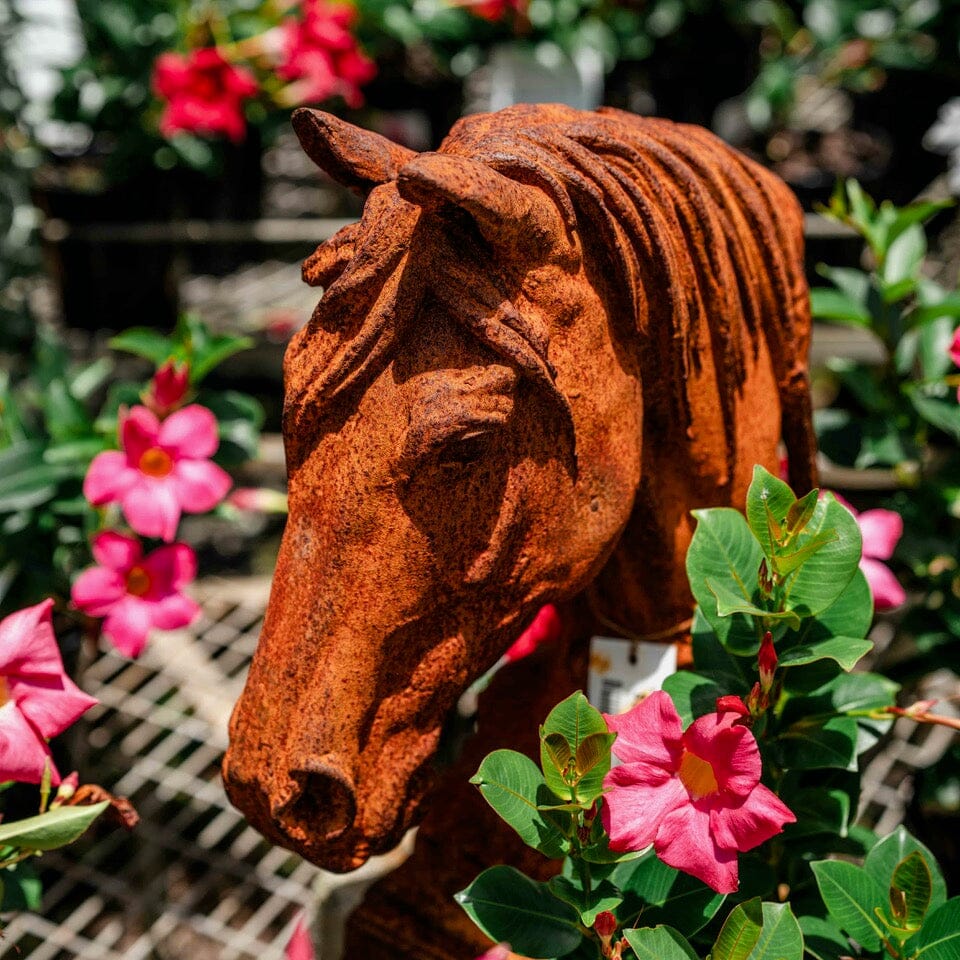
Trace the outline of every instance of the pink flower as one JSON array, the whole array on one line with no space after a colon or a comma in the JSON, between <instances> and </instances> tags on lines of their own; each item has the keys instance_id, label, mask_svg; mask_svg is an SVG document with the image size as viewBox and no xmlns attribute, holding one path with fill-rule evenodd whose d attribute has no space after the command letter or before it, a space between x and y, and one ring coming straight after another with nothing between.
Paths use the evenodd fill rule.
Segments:
<instances>
[{"instance_id":1,"label":"pink flower","mask_svg":"<svg viewBox=\"0 0 960 960\"><path fill-rule=\"evenodd\" d=\"M954 333L952 341L948 349L949 354L952 361L956 366L960 366L960 327L958 327Z\"/></svg>"},{"instance_id":2,"label":"pink flower","mask_svg":"<svg viewBox=\"0 0 960 960\"><path fill-rule=\"evenodd\" d=\"M774 793L760 783L761 757L753 733L739 722L741 711L724 711L699 717L685 731L669 694L657 690L625 715L604 716L609 728L619 734L612 750L623 763L610 771L603 783L608 790L601 814L613 851L641 850L652 843L657 857L667 864L697 877L719 893L731 893L738 889L737 852L752 849L778 833L785 823L794 822L795 816Z\"/></svg>"},{"instance_id":3,"label":"pink flower","mask_svg":"<svg viewBox=\"0 0 960 960\"><path fill-rule=\"evenodd\" d=\"M145 645L148 632L154 628L165 630L186 626L201 612L198 604L181 592L196 576L196 558L192 548L182 543L162 546L144 558L139 540L106 530L92 539L92 550L98 565L82 572L73 585L72 600L77 608L93 617L104 617L103 632L121 654L137 657Z\"/></svg>"},{"instance_id":4,"label":"pink flower","mask_svg":"<svg viewBox=\"0 0 960 960\"><path fill-rule=\"evenodd\" d=\"M14 780L33 783L41 783L45 766L49 761L52 784L60 784L60 776L52 762L46 741L66 729L98 701L79 690L65 674L51 622L52 599L13 613L0 622L0 781Z\"/></svg>"},{"instance_id":5,"label":"pink flower","mask_svg":"<svg viewBox=\"0 0 960 960\"><path fill-rule=\"evenodd\" d=\"M475 960L510 960L511 954L511 950L509 944L505 943L501 943L492 947Z\"/></svg>"},{"instance_id":6,"label":"pink flower","mask_svg":"<svg viewBox=\"0 0 960 960\"><path fill-rule=\"evenodd\" d=\"M876 611L887 610L901 605L906 599L905 591L890 569L882 562L890 559L903 531L902 517L895 511L883 509L872 509L860 513L842 497L834 493L835 499L853 514L859 526L862 538L862 556L859 565L869 583Z\"/></svg>"},{"instance_id":7,"label":"pink flower","mask_svg":"<svg viewBox=\"0 0 960 960\"><path fill-rule=\"evenodd\" d=\"M541 644L553 641L559 637L562 626L556 607L551 604L547 604L540 609L531 623L515 642L510 646L504 655L504 659L508 662L519 660L534 652Z\"/></svg>"},{"instance_id":8,"label":"pink flower","mask_svg":"<svg viewBox=\"0 0 960 960\"><path fill-rule=\"evenodd\" d=\"M218 447L217 423L213 414L203 406L190 405L172 414L161 423L153 412L142 406L134 407L120 425L122 451L109 451L98 454L92 461L84 482L84 495L94 506L118 501L130 526L139 534L173 541L182 511L198 513L211 509L224 498L231 484L229 475L209 460Z\"/></svg>"},{"instance_id":9,"label":"pink flower","mask_svg":"<svg viewBox=\"0 0 960 960\"><path fill-rule=\"evenodd\" d=\"M340 94L350 107L359 107L364 102L359 87L371 80L376 74L376 65L360 51L350 29L356 18L356 10L352 5L326 0L303 0L303 19L288 18L279 28L282 35L282 58L277 68L278 76L294 82L285 96L290 103L316 103Z\"/></svg>"},{"instance_id":10,"label":"pink flower","mask_svg":"<svg viewBox=\"0 0 960 960\"><path fill-rule=\"evenodd\" d=\"M160 418L164 418L181 405L189 386L189 367L186 363L178 364L170 359L157 370L143 398L144 404Z\"/></svg>"},{"instance_id":11,"label":"pink flower","mask_svg":"<svg viewBox=\"0 0 960 960\"><path fill-rule=\"evenodd\" d=\"M285 960L315 960L315 953L312 940L302 915L298 920L284 953Z\"/></svg>"},{"instance_id":12,"label":"pink flower","mask_svg":"<svg viewBox=\"0 0 960 960\"><path fill-rule=\"evenodd\" d=\"M185 56L171 52L162 53L155 62L152 82L155 93L167 102L159 124L162 135L170 137L180 132L208 134L225 134L235 141L242 140L246 131L242 102L258 93L256 79L247 70L230 64L216 48L206 48L192 51Z\"/></svg>"},{"instance_id":13,"label":"pink flower","mask_svg":"<svg viewBox=\"0 0 960 960\"><path fill-rule=\"evenodd\" d=\"M286 514L288 510L288 500L285 493L267 488L240 487L234 489L227 497L226 502L237 509L246 512L253 512L271 514Z\"/></svg>"}]
</instances>

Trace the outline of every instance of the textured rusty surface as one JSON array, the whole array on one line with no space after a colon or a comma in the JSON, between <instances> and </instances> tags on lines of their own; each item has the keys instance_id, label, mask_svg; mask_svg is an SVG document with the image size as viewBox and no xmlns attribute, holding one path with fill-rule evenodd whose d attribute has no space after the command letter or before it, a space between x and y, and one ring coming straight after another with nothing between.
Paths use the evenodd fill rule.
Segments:
<instances>
[{"instance_id":1,"label":"textured rusty surface","mask_svg":"<svg viewBox=\"0 0 960 960\"><path fill-rule=\"evenodd\" d=\"M348 870L395 844L420 815L444 718L466 685L491 665L545 602L575 601L579 640L606 619L640 635L684 622L692 608L682 562L692 531L691 508L742 503L754 462L775 470L781 427L797 489L810 486L814 469L806 370L809 325L799 206L783 183L702 129L606 110L585 114L562 106L523 106L459 121L437 153L415 154L316 111L298 111L294 122L307 153L330 174L367 198L362 219L319 248L304 264L304 278L325 291L308 326L291 342L286 359L285 431L291 507L264 629L244 693L234 712L224 775L230 798L267 837L332 870ZM507 744L521 725L533 732L549 704L582 683L576 644L562 648L514 724L509 696L491 699L475 752ZM483 827L463 824L464 850L479 843L478 856L502 858ZM434 820L450 822L452 810L434 804Z\"/></svg>"}]
</instances>

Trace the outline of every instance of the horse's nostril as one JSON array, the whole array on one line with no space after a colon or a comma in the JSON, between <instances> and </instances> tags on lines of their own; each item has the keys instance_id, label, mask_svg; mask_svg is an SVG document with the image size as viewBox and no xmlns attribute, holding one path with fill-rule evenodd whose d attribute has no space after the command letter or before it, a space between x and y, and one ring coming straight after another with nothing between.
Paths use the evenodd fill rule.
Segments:
<instances>
[{"instance_id":1,"label":"horse's nostril","mask_svg":"<svg viewBox=\"0 0 960 960\"><path fill-rule=\"evenodd\" d=\"M294 771L291 777L302 785L299 793L282 812L279 819L284 829L291 837L303 841L322 839L329 841L336 839L353 824L356 813L356 802L353 786L341 772L330 769L321 771Z\"/></svg>"}]
</instances>

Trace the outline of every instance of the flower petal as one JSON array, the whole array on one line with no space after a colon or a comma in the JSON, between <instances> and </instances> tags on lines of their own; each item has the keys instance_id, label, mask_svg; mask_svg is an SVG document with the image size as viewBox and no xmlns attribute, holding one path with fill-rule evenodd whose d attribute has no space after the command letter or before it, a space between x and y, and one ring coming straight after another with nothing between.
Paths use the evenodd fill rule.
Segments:
<instances>
[{"instance_id":1,"label":"flower petal","mask_svg":"<svg viewBox=\"0 0 960 960\"><path fill-rule=\"evenodd\" d=\"M142 557L142 547L139 541L135 538L125 536L113 530L107 530L95 536L91 542L93 556L100 565L114 571L125 573Z\"/></svg>"},{"instance_id":2,"label":"flower petal","mask_svg":"<svg viewBox=\"0 0 960 960\"><path fill-rule=\"evenodd\" d=\"M615 715L604 715L608 728L618 734L612 748L615 755L624 763L643 762L655 764L674 771L680 759L681 749L682 723L669 695L663 691L655 691L625 714Z\"/></svg>"},{"instance_id":3,"label":"flower petal","mask_svg":"<svg viewBox=\"0 0 960 960\"><path fill-rule=\"evenodd\" d=\"M121 498L138 478L138 472L130 467L125 454L118 451L106 451L95 456L89 467L83 483L83 495L90 503L95 506L115 501Z\"/></svg>"},{"instance_id":4,"label":"flower petal","mask_svg":"<svg viewBox=\"0 0 960 960\"><path fill-rule=\"evenodd\" d=\"M36 731L21 713L14 702L9 701L0 708L0 781L13 780L30 783L40 783L43 776L45 762L50 756L49 748ZM53 785L60 783L60 777L51 759L51 777Z\"/></svg>"},{"instance_id":5,"label":"flower petal","mask_svg":"<svg viewBox=\"0 0 960 960\"><path fill-rule=\"evenodd\" d=\"M170 479L182 508L187 512L200 513L211 509L223 500L232 485L232 479L223 469L208 460L195 460L181 459L176 462Z\"/></svg>"},{"instance_id":6,"label":"flower petal","mask_svg":"<svg viewBox=\"0 0 960 960\"><path fill-rule=\"evenodd\" d=\"M107 617L103 625L103 634L121 654L133 658L139 656L145 646L148 634L153 625L150 609L150 605L137 598L127 597Z\"/></svg>"},{"instance_id":7,"label":"flower petal","mask_svg":"<svg viewBox=\"0 0 960 960\"><path fill-rule=\"evenodd\" d=\"M902 586L888 567L878 560L866 557L862 557L859 565L866 578L872 594L876 610L886 610L900 605L906 601L906 594Z\"/></svg>"},{"instance_id":8,"label":"flower petal","mask_svg":"<svg viewBox=\"0 0 960 960\"><path fill-rule=\"evenodd\" d=\"M63 732L87 710L99 701L83 693L67 676L62 675L58 677L6 678L11 700L44 738L50 738Z\"/></svg>"},{"instance_id":9,"label":"flower petal","mask_svg":"<svg viewBox=\"0 0 960 960\"><path fill-rule=\"evenodd\" d=\"M201 611L199 604L183 594L175 593L156 602L152 612L152 619L155 627L162 630L171 630L186 626L195 620Z\"/></svg>"},{"instance_id":10,"label":"flower petal","mask_svg":"<svg viewBox=\"0 0 960 960\"><path fill-rule=\"evenodd\" d=\"M523 658L531 654L543 643L551 642L559 636L562 629L562 624L555 605L547 604L539 610L530 624L508 649L503 656L507 662L512 662Z\"/></svg>"},{"instance_id":11,"label":"flower petal","mask_svg":"<svg viewBox=\"0 0 960 960\"><path fill-rule=\"evenodd\" d=\"M756 741L752 733L744 726L735 724L739 716L731 711L721 714L707 714L695 720L683 735L683 746L697 757L710 763L720 788L742 796L748 794L759 782L762 770L762 762Z\"/></svg>"},{"instance_id":12,"label":"flower petal","mask_svg":"<svg viewBox=\"0 0 960 960\"><path fill-rule=\"evenodd\" d=\"M151 592L151 598L158 599L180 589L194 580L197 572L197 560L195 552L189 545L182 543L175 543L168 546L161 547L154 551L145 559L143 566L150 576L155 588Z\"/></svg>"},{"instance_id":13,"label":"flower petal","mask_svg":"<svg viewBox=\"0 0 960 960\"><path fill-rule=\"evenodd\" d=\"M158 446L158 435L160 428L160 424L155 414L146 407L138 404L130 410L124 419L121 426L121 443L129 464L132 468L136 469L141 457L146 450Z\"/></svg>"},{"instance_id":14,"label":"flower petal","mask_svg":"<svg viewBox=\"0 0 960 960\"><path fill-rule=\"evenodd\" d=\"M886 560L890 558L903 532L903 521L901 515L895 511L883 509L872 509L860 513L857 520L862 535L864 556L881 560Z\"/></svg>"},{"instance_id":15,"label":"flower petal","mask_svg":"<svg viewBox=\"0 0 960 960\"><path fill-rule=\"evenodd\" d=\"M52 600L45 600L39 604L19 610L9 615L0 622L0 674L9 677L19 674L38 676L60 676L63 671L61 656L53 630L51 618Z\"/></svg>"},{"instance_id":16,"label":"flower petal","mask_svg":"<svg viewBox=\"0 0 960 960\"><path fill-rule=\"evenodd\" d=\"M174 539L181 514L181 508L172 483L168 478L154 480L143 477L127 492L122 501L122 506L125 517L135 531L143 536L156 537L169 542Z\"/></svg>"},{"instance_id":17,"label":"flower petal","mask_svg":"<svg viewBox=\"0 0 960 960\"><path fill-rule=\"evenodd\" d=\"M672 811L660 824L654 846L656 854L663 862L698 878L719 893L733 893L739 887L737 855L734 851L717 846L711 832L709 809L703 805L687 803Z\"/></svg>"},{"instance_id":18,"label":"flower petal","mask_svg":"<svg viewBox=\"0 0 960 960\"><path fill-rule=\"evenodd\" d=\"M601 812L602 823L610 838L610 847L614 850L641 850L654 841L661 820L679 806L689 802L688 794L681 783L667 771L658 766L644 763L625 763L612 769L604 779L604 786L607 790Z\"/></svg>"},{"instance_id":19,"label":"flower petal","mask_svg":"<svg viewBox=\"0 0 960 960\"><path fill-rule=\"evenodd\" d=\"M126 595L126 582L122 574L104 567L92 567L82 572L72 586L71 595L74 606L91 617L103 617Z\"/></svg>"},{"instance_id":20,"label":"flower petal","mask_svg":"<svg viewBox=\"0 0 960 960\"><path fill-rule=\"evenodd\" d=\"M159 429L159 441L161 446L174 454L176 458L205 459L213 455L219 446L218 426L215 415L207 408L197 404L191 404L175 412L165 419Z\"/></svg>"},{"instance_id":21,"label":"flower petal","mask_svg":"<svg viewBox=\"0 0 960 960\"><path fill-rule=\"evenodd\" d=\"M729 806L716 804L710 812L711 831L717 844L722 847L742 851L750 850L781 832L786 823L796 822L795 814L771 791L761 783L738 805Z\"/></svg>"}]
</instances>

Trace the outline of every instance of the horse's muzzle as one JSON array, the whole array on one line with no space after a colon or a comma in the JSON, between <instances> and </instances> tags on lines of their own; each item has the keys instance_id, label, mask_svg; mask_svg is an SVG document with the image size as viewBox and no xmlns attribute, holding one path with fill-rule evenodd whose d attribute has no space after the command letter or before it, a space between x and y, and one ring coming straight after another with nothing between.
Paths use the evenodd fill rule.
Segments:
<instances>
[{"instance_id":1,"label":"horse's muzzle","mask_svg":"<svg viewBox=\"0 0 960 960\"><path fill-rule=\"evenodd\" d=\"M314 842L321 837L328 842L338 840L353 825L357 810L355 784L335 758L329 757L320 762L310 763L307 769L290 771L289 775L293 790L282 799L271 803L271 814L277 827L292 840L299 843Z\"/></svg>"}]
</instances>

